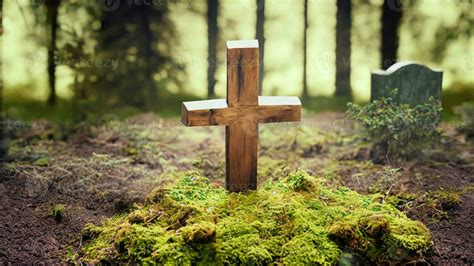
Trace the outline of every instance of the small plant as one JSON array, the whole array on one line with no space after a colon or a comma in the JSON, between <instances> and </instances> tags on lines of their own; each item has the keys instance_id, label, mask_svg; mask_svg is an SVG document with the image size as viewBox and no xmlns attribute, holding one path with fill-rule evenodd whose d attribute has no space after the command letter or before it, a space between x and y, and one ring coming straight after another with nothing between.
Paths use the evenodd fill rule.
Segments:
<instances>
[{"instance_id":1,"label":"small plant","mask_svg":"<svg viewBox=\"0 0 474 266\"><path fill-rule=\"evenodd\" d=\"M412 159L422 155L423 151L431 147L435 144L439 142L441 135L438 125L440 121L440 113L442 109L439 102L431 99L427 103L412 107L408 105L395 103L393 99L397 92L395 90L391 97L382 98L374 101L362 107L352 103L348 103L347 117L361 122L366 130L373 144L372 157L375 162L382 162L391 156L403 159Z\"/></svg>"},{"instance_id":2,"label":"small plant","mask_svg":"<svg viewBox=\"0 0 474 266\"><path fill-rule=\"evenodd\" d=\"M458 129L462 133L466 134L466 139L470 140L474 140L474 102L466 102L459 106L455 107L455 112L461 116L461 119L463 123Z\"/></svg>"},{"instance_id":3,"label":"small plant","mask_svg":"<svg viewBox=\"0 0 474 266\"><path fill-rule=\"evenodd\" d=\"M61 221L63 217L63 213L65 209L65 205L63 204L57 204L53 206L52 215L57 222L61 222Z\"/></svg>"},{"instance_id":4,"label":"small plant","mask_svg":"<svg viewBox=\"0 0 474 266\"><path fill-rule=\"evenodd\" d=\"M377 179L373 185L369 188L369 192L372 193L382 193L387 194L384 196L388 196L393 186L396 182L401 176L401 169L399 168L393 168L389 167L385 169L379 174Z\"/></svg>"}]
</instances>

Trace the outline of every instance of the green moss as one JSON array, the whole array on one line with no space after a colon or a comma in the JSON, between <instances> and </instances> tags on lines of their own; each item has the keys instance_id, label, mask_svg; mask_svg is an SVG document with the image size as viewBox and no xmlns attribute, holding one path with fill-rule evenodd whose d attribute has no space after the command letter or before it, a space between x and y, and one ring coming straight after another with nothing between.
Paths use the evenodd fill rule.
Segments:
<instances>
[{"instance_id":1,"label":"green moss","mask_svg":"<svg viewBox=\"0 0 474 266\"><path fill-rule=\"evenodd\" d=\"M181 178L174 183L154 191L148 197L145 206L137 206L130 213L117 216L106 221L100 226L88 225L83 234L89 238L76 256L70 259L93 263L102 262L158 263L171 265L210 264L260 264L279 263L299 265L304 264L334 264L341 258L344 248L349 248L371 262L403 261L402 253L415 255L427 250L432 244L428 229L421 223L412 221L390 204L383 203L379 194L363 196L346 188L332 189L325 186L323 181L302 171L298 171L277 182L267 182L262 190L245 193L230 193L222 188L212 187L207 179L196 173L179 174Z\"/></svg>"},{"instance_id":2,"label":"green moss","mask_svg":"<svg viewBox=\"0 0 474 266\"><path fill-rule=\"evenodd\" d=\"M63 213L65 209L65 205L63 204L57 204L53 206L52 215L57 222L61 222L61 221L63 217Z\"/></svg>"},{"instance_id":3,"label":"green moss","mask_svg":"<svg viewBox=\"0 0 474 266\"><path fill-rule=\"evenodd\" d=\"M434 203L437 205L442 209L451 209L461 204L461 196L463 193L463 191L446 191L440 190L442 191L437 191L428 196L434 201Z\"/></svg>"},{"instance_id":4,"label":"green moss","mask_svg":"<svg viewBox=\"0 0 474 266\"><path fill-rule=\"evenodd\" d=\"M258 176L267 177L280 177L290 172L287 165L291 163L288 160L288 158L284 159L277 159L265 156L262 156L258 161Z\"/></svg>"},{"instance_id":5,"label":"green moss","mask_svg":"<svg viewBox=\"0 0 474 266\"><path fill-rule=\"evenodd\" d=\"M440 190L414 194L401 194L389 196L386 198L387 202L405 212L412 213L419 217L427 217L428 219L427 224L434 224L444 219L448 218L448 211L458 208L462 202L461 198L463 194L469 192L469 187L462 190Z\"/></svg>"},{"instance_id":6,"label":"green moss","mask_svg":"<svg viewBox=\"0 0 474 266\"><path fill-rule=\"evenodd\" d=\"M202 222L200 223L196 223L186 227L182 228L181 232L184 242L188 244L195 243L197 244L202 243L210 243L215 240L216 232L216 224L209 222Z\"/></svg>"},{"instance_id":7,"label":"green moss","mask_svg":"<svg viewBox=\"0 0 474 266\"><path fill-rule=\"evenodd\" d=\"M42 167L45 166L49 166L51 164L51 160L48 158L41 158L37 159L34 163L34 165Z\"/></svg>"}]
</instances>

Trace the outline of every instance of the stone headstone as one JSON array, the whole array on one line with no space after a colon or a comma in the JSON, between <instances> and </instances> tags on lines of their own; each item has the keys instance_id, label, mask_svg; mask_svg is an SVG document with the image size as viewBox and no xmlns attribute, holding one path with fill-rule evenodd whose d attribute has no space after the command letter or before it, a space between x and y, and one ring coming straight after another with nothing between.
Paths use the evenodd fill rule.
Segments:
<instances>
[{"instance_id":1,"label":"stone headstone","mask_svg":"<svg viewBox=\"0 0 474 266\"><path fill-rule=\"evenodd\" d=\"M383 70L373 70L371 76L371 101L375 100L382 97L388 97L395 88L398 92L394 99L396 103L408 104L412 107L427 102L431 96L436 100L441 101L442 81L443 72L439 70L433 70L423 65L411 62L400 62L393 65L385 71Z\"/></svg>"}]
</instances>

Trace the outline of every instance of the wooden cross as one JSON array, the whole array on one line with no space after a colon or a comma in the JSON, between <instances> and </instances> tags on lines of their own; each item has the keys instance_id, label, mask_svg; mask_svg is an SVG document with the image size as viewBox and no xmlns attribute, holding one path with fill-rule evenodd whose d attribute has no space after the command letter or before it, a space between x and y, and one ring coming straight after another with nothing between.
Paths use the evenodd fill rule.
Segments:
<instances>
[{"instance_id":1,"label":"wooden cross","mask_svg":"<svg viewBox=\"0 0 474 266\"><path fill-rule=\"evenodd\" d=\"M298 97L270 96L258 96L259 68L259 49L257 39L247 41L227 41L227 99L221 99L187 102L183 102L181 121L186 126L203 126L226 125L226 188L231 191L242 191L250 189L256 189L257 181L258 123L285 122L301 121L301 103Z\"/></svg>"}]
</instances>

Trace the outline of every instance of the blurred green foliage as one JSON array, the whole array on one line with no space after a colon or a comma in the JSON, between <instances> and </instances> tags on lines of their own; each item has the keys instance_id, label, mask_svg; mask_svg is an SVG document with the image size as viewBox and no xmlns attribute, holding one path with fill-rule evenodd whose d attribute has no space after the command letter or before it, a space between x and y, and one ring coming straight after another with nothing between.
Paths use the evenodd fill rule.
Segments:
<instances>
[{"instance_id":1,"label":"blurred green foliage","mask_svg":"<svg viewBox=\"0 0 474 266\"><path fill-rule=\"evenodd\" d=\"M465 102L470 102L474 101L474 83L468 84L458 83L454 83L454 84L442 92L442 105L443 109L442 116L444 120L459 120L460 118L459 114L455 112L455 107L462 105Z\"/></svg>"},{"instance_id":2,"label":"blurred green foliage","mask_svg":"<svg viewBox=\"0 0 474 266\"><path fill-rule=\"evenodd\" d=\"M462 124L459 128L459 129L462 133L466 134L466 139L470 140L474 140L474 101L472 102L467 102L455 108L455 112L459 114L461 116Z\"/></svg>"}]
</instances>

